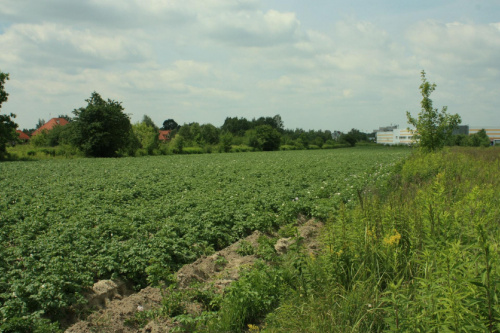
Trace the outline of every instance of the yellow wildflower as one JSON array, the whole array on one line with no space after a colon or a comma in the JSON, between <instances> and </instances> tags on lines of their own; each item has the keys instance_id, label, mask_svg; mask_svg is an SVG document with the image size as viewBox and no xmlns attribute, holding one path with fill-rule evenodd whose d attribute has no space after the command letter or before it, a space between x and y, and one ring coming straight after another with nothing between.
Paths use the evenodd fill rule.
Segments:
<instances>
[{"instance_id":1,"label":"yellow wildflower","mask_svg":"<svg viewBox=\"0 0 500 333\"><path fill-rule=\"evenodd\" d=\"M385 244L389 246L394 245L398 245L401 238L401 234L395 229L393 230L394 234L390 236L386 236L383 241L384 243Z\"/></svg>"},{"instance_id":2,"label":"yellow wildflower","mask_svg":"<svg viewBox=\"0 0 500 333\"><path fill-rule=\"evenodd\" d=\"M249 332L259 332L260 330L258 326L252 324L248 324Z\"/></svg>"}]
</instances>

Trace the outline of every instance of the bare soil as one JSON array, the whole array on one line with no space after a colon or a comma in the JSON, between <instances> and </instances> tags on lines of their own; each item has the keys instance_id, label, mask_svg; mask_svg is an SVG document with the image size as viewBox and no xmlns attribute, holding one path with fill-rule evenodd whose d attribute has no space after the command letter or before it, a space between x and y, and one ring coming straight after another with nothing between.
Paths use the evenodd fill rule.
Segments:
<instances>
[{"instance_id":1,"label":"bare soil","mask_svg":"<svg viewBox=\"0 0 500 333\"><path fill-rule=\"evenodd\" d=\"M159 288L148 287L136 293L132 293L125 283L118 281L103 280L96 283L87 296L89 308L98 309L85 319L77 322L67 329L65 333L96 333L101 332L130 333L159 333L168 332L176 325L170 319L158 320L152 320L143 327L138 327L136 319L138 313L160 307L165 291ZM191 264L183 266L177 273L178 289L188 289L195 282L202 286L209 286L221 292L234 281L238 279L242 269L252 266L257 259L257 255L240 255L238 251L244 242L257 250L259 237L266 236L257 230L251 235L210 256L203 256ZM315 252L319 247L317 237L323 224L313 219L307 221L304 217L299 217L299 222L298 232L304 240L304 245L309 252ZM277 253L285 253L290 245L294 242L293 238L281 238L276 242L275 247ZM185 304L186 311L191 314L200 314L203 310L199 303Z\"/></svg>"}]
</instances>

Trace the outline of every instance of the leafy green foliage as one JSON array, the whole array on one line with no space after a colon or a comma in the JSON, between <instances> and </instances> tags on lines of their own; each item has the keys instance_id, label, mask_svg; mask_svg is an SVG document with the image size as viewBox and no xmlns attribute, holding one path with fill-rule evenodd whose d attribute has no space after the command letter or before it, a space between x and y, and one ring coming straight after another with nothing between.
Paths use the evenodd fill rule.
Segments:
<instances>
[{"instance_id":1,"label":"leafy green foliage","mask_svg":"<svg viewBox=\"0 0 500 333\"><path fill-rule=\"evenodd\" d=\"M413 118L407 110L408 123L416 128L416 132L413 136L417 141L418 146L424 151L433 151L442 148L452 134L453 130L461 123L461 117L457 114L452 115L447 113L447 108L445 105L440 112L436 109L433 108L433 103L430 97L431 93L435 90L437 84L431 84L427 81L424 70L421 73L422 84L420 86L420 90L423 98L421 102L421 111L418 115L418 118Z\"/></svg>"},{"instance_id":2,"label":"leafy green foliage","mask_svg":"<svg viewBox=\"0 0 500 333\"><path fill-rule=\"evenodd\" d=\"M281 137L280 133L276 129L269 125L260 125L255 128L255 138L253 147L264 151L268 151L279 150L280 143Z\"/></svg>"},{"instance_id":3,"label":"leafy green foliage","mask_svg":"<svg viewBox=\"0 0 500 333\"><path fill-rule=\"evenodd\" d=\"M168 119L163 122L162 130L176 130L180 128L180 127L175 120L171 119Z\"/></svg>"},{"instance_id":4,"label":"leafy green foliage","mask_svg":"<svg viewBox=\"0 0 500 333\"><path fill-rule=\"evenodd\" d=\"M76 146L83 151L86 156L99 157L112 157L117 155L117 151L126 147L129 143L129 138L131 130L131 126L129 118L124 112L121 103L108 99L108 101L103 100L98 93L93 92L90 98L85 101L89 104L84 108L80 108L73 111L75 115L74 124L73 128L75 135L73 139Z\"/></svg>"},{"instance_id":5,"label":"leafy green foliage","mask_svg":"<svg viewBox=\"0 0 500 333\"><path fill-rule=\"evenodd\" d=\"M172 275L180 266L228 245L256 230L266 230L295 221L298 214L325 219L342 204L349 206L356 202L357 190L375 182L382 182L389 177L388 171L394 163L408 154L408 150L381 148L374 149L359 148L346 150L301 151L242 154L185 155L114 159L45 160L2 164L0 176L0 325L10 325L12 318L50 318L55 320L64 315L64 309L84 301L82 292L98 280L120 277L139 288L149 284L169 284ZM268 251L262 251L262 256L273 255Z\"/></svg>"},{"instance_id":6,"label":"leafy green foliage","mask_svg":"<svg viewBox=\"0 0 500 333\"><path fill-rule=\"evenodd\" d=\"M486 147L490 146L490 140L486 133L485 129L481 129L480 131L474 134L469 136L467 142L467 146L478 147Z\"/></svg>"},{"instance_id":7,"label":"leafy green foliage","mask_svg":"<svg viewBox=\"0 0 500 333\"><path fill-rule=\"evenodd\" d=\"M455 149L426 154L417 154L401 165L387 192L361 193L358 197L358 205L351 209L342 206L330 217L323 233L325 248L321 255L304 259L301 263L295 259L296 274L303 277L290 284L290 295L279 305L279 309L267 316L265 332L342 332L347 331L372 332L496 332L500 326L499 303L500 264L498 251L500 235L500 200L497 195L500 187L497 171L500 164L500 151L493 149Z\"/></svg>"},{"instance_id":8,"label":"leafy green foliage","mask_svg":"<svg viewBox=\"0 0 500 333\"><path fill-rule=\"evenodd\" d=\"M255 250L251 244L247 241L243 240L244 241L241 241L237 250L236 251L239 255L243 256L252 255L255 253Z\"/></svg>"},{"instance_id":9,"label":"leafy green foliage","mask_svg":"<svg viewBox=\"0 0 500 333\"><path fill-rule=\"evenodd\" d=\"M17 142L17 135L16 131L17 125L13 120L17 115L11 113L10 115L0 114L0 160L6 156L6 149L7 143L13 142ZM9 74L0 71L0 110L2 105L2 104L8 100L8 94L5 90L5 81L9 79Z\"/></svg>"},{"instance_id":10,"label":"leafy green foliage","mask_svg":"<svg viewBox=\"0 0 500 333\"><path fill-rule=\"evenodd\" d=\"M283 276L280 271L274 269L268 266L262 261L257 261L254 268L243 273L239 280L233 283L226 291L218 312L219 316L208 322L208 331L215 332L241 332L246 325L255 321L275 307L279 300L281 289L284 285Z\"/></svg>"},{"instance_id":11,"label":"leafy green foliage","mask_svg":"<svg viewBox=\"0 0 500 333\"><path fill-rule=\"evenodd\" d=\"M232 137L231 133L226 133L222 135L220 139L220 151L227 152L228 152L231 150L231 146L233 135Z\"/></svg>"},{"instance_id":12,"label":"leafy green foliage","mask_svg":"<svg viewBox=\"0 0 500 333\"><path fill-rule=\"evenodd\" d=\"M153 126L144 121L143 122L135 124L132 127L133 132L140 144L140 148L144 149L148 153L146 154L152 155L154 150L158 148L159 143L158 130Z\"/></svg>"}]
</instances>

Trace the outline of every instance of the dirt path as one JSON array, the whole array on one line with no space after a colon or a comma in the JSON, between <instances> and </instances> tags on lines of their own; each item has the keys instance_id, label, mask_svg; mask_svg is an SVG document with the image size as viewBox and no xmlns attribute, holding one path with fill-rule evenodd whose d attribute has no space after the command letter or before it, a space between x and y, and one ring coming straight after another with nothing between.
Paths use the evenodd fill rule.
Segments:
<instances>
[{"instance_id":1,"label":"dirt path","mask_svg":"<svg viewBox=\"0 0 500 333\"><path fill-rule=\"evenodd\" d=\"M163 297L161 289L148 287L137 293L132 293L123 282L106 280L97 282L88 296L89 305L100 309L85 320L78 322L67 329L65 333L94 333L101 332L130 333L159 333L168 332L176 324L168 320L160 321L151 321L141 328L137 324L137 313L161 307ZM257 231L251 235L212 255L201 257L193 263L184 266L176 273L179 290L188 289L193 282L212 286L221 292L234 281L238 279L241 270L252 265L257 259L257 255L241 255L240 247L250 245L257 250L259 237L267 236ZM304 240L304 244L309 253L318 250L318 242L317 237L323 224L314 220L299 219L298 232ZM279 253L285 253L292 242L293 238L280 238L275 245L275 250ZM197 304L186 304L185 307L190 314L199 314L203 309Z\"/></svg>"}]
</instances>

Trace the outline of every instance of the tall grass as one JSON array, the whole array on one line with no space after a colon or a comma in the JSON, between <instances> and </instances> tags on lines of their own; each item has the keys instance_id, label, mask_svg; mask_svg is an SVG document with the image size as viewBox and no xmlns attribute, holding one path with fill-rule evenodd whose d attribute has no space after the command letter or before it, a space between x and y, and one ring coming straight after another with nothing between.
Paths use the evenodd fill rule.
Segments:
<instances>
[{"instance_id":1,"label":"tall grass","mask_svg":"<svg viewBox=\"0 0 500 333\"><path fill-rule=\"evenodd\" d=\"M266 263L261 262L230 287L216 302L218 311L206 313L205 319L191 319L195 326L179 326L187 331L236 332L384 332L500 332L499 283L500 279L499 245L500 237L500 149L446 149L432 154L416 154L396 167L394 177L387 186L358 192L359 204L352 208L342 205L328 220L322 234L322 250L315 254L308 254L300 247L300 236L286 255L279 257L271 253Z\"/></svg>"},{"instance_id":2,"label":"tall grass","mask_svg":"<svg viewBox=\"0 0 500 333\"><path fill-rule=\"evenodd\" d=\"M301 289L294 287L290 297L283 301L278 309L267 316L263 331L270 332L407 332L496 332L500 330L499 295L500 270L499 261L500 217L500 149L454 149L426 155L415 155L400 166L393 182L386 190L375 193L360 193L360 204L352 210L342 209L331 218L324 231L324 252L317 257L309 259L302 268L311 279Z\"/></svg>"}]
</instances>

